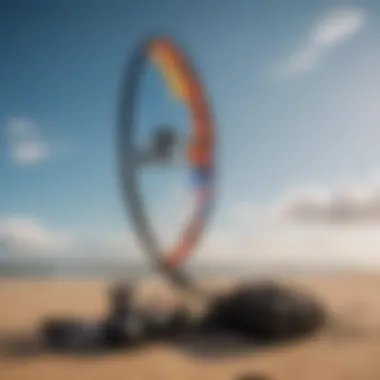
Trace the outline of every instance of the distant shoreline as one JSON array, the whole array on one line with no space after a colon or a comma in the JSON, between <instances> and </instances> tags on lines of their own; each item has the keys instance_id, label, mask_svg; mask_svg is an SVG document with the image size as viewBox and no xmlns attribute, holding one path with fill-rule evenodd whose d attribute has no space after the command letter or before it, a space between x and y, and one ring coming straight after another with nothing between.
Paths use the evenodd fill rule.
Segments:
<instances>
[{"instance_id":1,"label":"distant shoreline","mask_svg":"<svg viewBox=\"0 0 380 380\"><path fill-rule=\"evenodd\" d=\"M119 277L135 279L147 278L157 273L151 263L142 261L133 261L123 258L108 258L104 257L84 258L29 258L20 257L6 258L0 256L0 278L76 278L103 279ZM221 276L235 277L246 276L258 277L265 276L281 276L348 275L380 275L380 268L359 268L352 265L340 265L336 263L332 265L316 265L292 262L256 263L250 262L248 266L243 263L227 263L221 262L213 264L209 263L190 262L185 269L192 277L197 278Z\"/></svg>"}]
</instances>

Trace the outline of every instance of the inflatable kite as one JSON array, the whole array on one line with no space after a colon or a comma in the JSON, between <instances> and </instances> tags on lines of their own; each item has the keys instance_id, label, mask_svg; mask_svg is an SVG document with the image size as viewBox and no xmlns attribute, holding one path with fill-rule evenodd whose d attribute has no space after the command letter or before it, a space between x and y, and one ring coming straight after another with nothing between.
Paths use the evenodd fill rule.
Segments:
<instances>
[{"instance_id":1,"label":"inflatable kite","mask_svg":"<svg viewBox=\"0 0 380 380\"><path fill-rule=\"evenodd\" d=\"M214 127L207 99L201 83L191 63L180 48L170 39L163 37L153 37L145 41L139 46L128 63L121 87L118 117L118 129L117 138L119 171L120 175L123 199L133 223L136 233L145 253L177 284L189 286L189 282L179 270L196 246L205 230L213 203L215 176L215 148ZM144 202L141 197L137 179L137 174L142 162L142 154L136 146L135 137L139 127L136 122L136 111L141 80L148 63L152 63L157 66L168 88L176 98L185 105L191 119L190 138L187 142L184 154L188 165L191 182L191 192L195 205L192 213L175 245L167 251L163 252L144 206ZM164 161L169 158L176 140L174 133L169 128L158 130L152 143L153 148L149 156L153 156Z\"/></svg>"}]
</instances>

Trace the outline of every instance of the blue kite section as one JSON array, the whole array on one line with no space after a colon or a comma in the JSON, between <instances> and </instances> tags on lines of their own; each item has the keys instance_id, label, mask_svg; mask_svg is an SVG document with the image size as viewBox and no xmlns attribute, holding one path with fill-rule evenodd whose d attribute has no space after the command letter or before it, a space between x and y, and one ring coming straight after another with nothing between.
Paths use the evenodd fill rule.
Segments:
<instances>
[{"instance_id":1,"label":"blue kite section","mask_svg":"<svg viewBox=\"0 0 380 380\"><path fill-rule=\"evenodd\" d=\"M192 169L191 175L192 183L196 188L200 187L204 187L209 185L212 177L212 171L210 168L206 167L197 167Z\"/></svg>"}]
</instances>

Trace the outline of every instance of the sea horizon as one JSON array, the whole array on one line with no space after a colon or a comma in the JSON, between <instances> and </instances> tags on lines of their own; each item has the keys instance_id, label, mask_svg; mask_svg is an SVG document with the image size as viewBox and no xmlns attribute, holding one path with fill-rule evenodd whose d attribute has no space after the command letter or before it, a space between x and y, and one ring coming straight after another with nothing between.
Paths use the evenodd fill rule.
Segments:
<instances>
[{"instance_id":1,"label":"sea horizon","mask_svg":"<svg viewBox=\"0 0 380 380\"><path fill-rule=\"evenodd\" d=\"M27 257L17 256L15 257L0 257L0 278L13 277L90 277L118 277L141 278L151 276L158 271L151 262L126 258L88 257L84 258L78 257L53 257ZM226 262L222 261L204 262L198 261L190 262L183 268L193 277L249 275L255 276L270 275L314 275L323 274L335 275L351 273L366 274L380 274L380 268L374 267L362 267L340 263L301 263L293 261L259 262Z\"/></svg>"}]
</instances>

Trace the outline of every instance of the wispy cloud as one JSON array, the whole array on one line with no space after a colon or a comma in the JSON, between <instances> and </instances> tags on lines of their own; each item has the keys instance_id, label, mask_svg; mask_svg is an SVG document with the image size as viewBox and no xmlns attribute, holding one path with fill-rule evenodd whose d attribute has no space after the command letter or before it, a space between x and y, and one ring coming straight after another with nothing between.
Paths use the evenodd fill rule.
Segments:
<instances>
[{"instance_id":1,"label":"wispy cloud","mask_svg":"<svg viewBox=\"0 0 380 380\"><path fill-rule=\"evenodd\" d=\"M37 124L31 118L18 117L10 119L7 124L7 133L9 145L8 147L10 158L14 164L25 166L28 165L34 165L42 162L50 156L51 150L48 141L43 136Z\"/></svg>"},{"instance_id":2,"label":"wispy cloud","mask_svg":"<svg viewBox=\"0 0 380 380\"><path fill-rule=\"evenodd\" d=\"M232 204L223 214L232 224L213 225L197 257L201 261L209 263L227 262L232 264L240 263L248 269L253 267L279 270L280 266L303 269L312 268L337 269L341 268L362 269L380 269L380 177L375 174L367 180L330 188L326 186L300 186L291 191L284 191L282 195L268 204L259 206L253 202Z\"/></svg>"},{"instance_id":3,"label":"wispy cloud","mask_svg":"<svg viewBox=\"0 0 380 380\"><path fill-rule=\"evenodd\" d=\"M362 269L380 268L380 228L359 228L352 226L333 226L325 225L310 229L301 225L271 223L263 219L260 234L255 228L260 210L256 207L249 207L252 213L241 212L242 204L236 204L236 214L232 206L230 213L233 217L236 229L214 224L191 262L205 265L232 264L248 271L259 270L276 270L281 271L281 267L304 270L321 268L326 269L350 268ZM117 258L129 258L143 263L146 259L140 248L132 242L136 240L128 233L102 234L98 232L87 236L54 229L32 217L25 218L14 217L0 219L0 255L4 257L26 257L87 258L90 262L95 257L103 257L110 261Z\"/></svg>"},{"instance_id":4,"label":"wispy cloud","mask_svg":"<svg viewBox=\"0 0 380 380\"><path fill-rule=\"evenodd\" d=\"M4 217L0 219L0 250L3 255L45 255L62 254L66 253L72 249L75 240L71 234L66 232L56 231L44 225L41 221L28 217Z\"/></svg>"},{"instance_id":5,"label":"wispy cloud","mask_svg":"<svg viewBox=\"0 0 380 380\"><path fill-rule=\"evenodd\" d=\"M218 219L213 221L200 246L194 254L192 262L210 266L220 264L237 265L248 270L281 270L282 265L286 268L307 270L312 268L333 269L345 268L358 269L380 269L380 183L377 175L366 181L336 188L313 186L288 192L266 205L258 205L253 202L236 202L225 206ZM55 229L33 217L0 217L0 251L2 255L16 256L31 255L36 256L77 257L82 258L105 257L110 260L123 257L145 262L145 256L131 230L110 233L98 231L92 233L74 232ZM160 242L170 240L170 236L178 236L178 224L166 222L159 235Z\"/></svg>"},{"instance_id":6,"label":"wispy cloud","mask_svg":"<svg viewBox=\"0 0 380 380\"><path fill-rule=\"evenodd\" d=\"M282 61L276 69L276 73L283 77L295 76L305 74L315 69L323 63L332 50L361 31L367 21L367 13L364 9L357 7L339 7L331 10L318 20L308 33L308 37L301 47L286 59Z\"/></svg>"},{"instance_id":7,"label":"wispy cloud","mask_svg":"<svg viewBox=\"0 0 380 380\"><path fill-rule=\"evenodd\" d=\"M333 189L324 188L315 186L291 191L287 192L272 208L272 212L275 217L283 221L303 223L303 222L344 224L348 223L353 224L380 224L380 182L378 176L374 176L374 178L366 182L350 184Z\"/></svg>"},{"instance_id":8,"label":"wispy cloud","mask_svg":"<svg viewBox=\"0 0 380 380\"><path fill-rule=\"evenodd\" d=\"M117 257L127 257L137 251L134 246L130 234L126 233L104 233L102 234L97 231L92 233L76 232L70 231L63 229L55 229L42 221L32 216L12 216L10 217L0 217L0 257L64 257L68 258L73 257L87 257L90 259L94 257L107 257L111 259Z\"/></svg>"}]
</instances>

